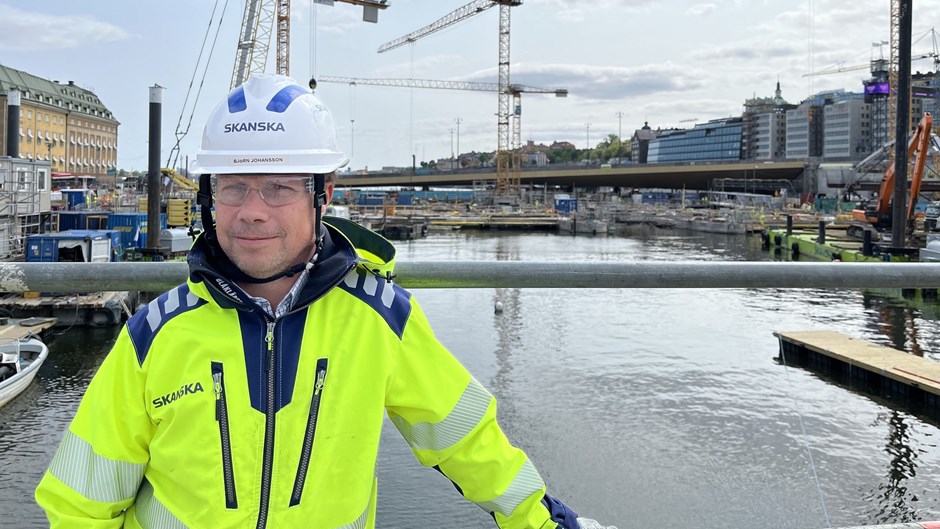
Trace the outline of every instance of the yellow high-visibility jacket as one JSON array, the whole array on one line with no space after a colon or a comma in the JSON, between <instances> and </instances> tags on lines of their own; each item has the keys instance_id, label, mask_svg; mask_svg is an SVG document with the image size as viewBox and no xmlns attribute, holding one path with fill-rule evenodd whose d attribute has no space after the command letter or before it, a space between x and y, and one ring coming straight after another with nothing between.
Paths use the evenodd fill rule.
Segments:
<instances>
[{"instance_id":1,"label":"yellow high-visibility jacket","mask_svg":"<svg viewBox=\"0 0 940 529\"><path fill-rule=\"evenodd\" d=\"M526 455L509 443L496 421L496 401L435 338L417 302L390 279L395 250L388 241L348 221L331 219L320 259L287 315L273 320L216 268L217 251L200 236L191 252L189 281L157 298L130 319L90 385L36 493L36 501L45 509L53 528L274 528L363 529L375 526L376 491L375 468L383 417L386 411L423 465L436 468L458 486L464 497L488 511L502 529L577 528L576 515L545 493L545 485Z\"/></svg>"}]
</instances>

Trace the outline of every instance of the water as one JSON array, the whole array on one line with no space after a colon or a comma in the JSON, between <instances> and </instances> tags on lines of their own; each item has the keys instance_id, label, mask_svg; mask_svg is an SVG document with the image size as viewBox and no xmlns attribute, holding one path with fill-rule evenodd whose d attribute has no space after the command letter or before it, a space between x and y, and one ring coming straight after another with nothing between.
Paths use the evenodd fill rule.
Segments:
<instances>
[{"instance_id":1,"label":"water","mask_svg":"<svg viewBox=\"0 0 940 529\"><path fill-rule=\"evenodd\" d=\"M526 450L555 494L583 515L622 527L825 528L824 502L833 527L940 518L940 453L936 423L798 368L785 368L774 360L779 348L773 330L829 329L940 360L940 326L935 307L912 308L881 295L857 291L762 289L718 290L586 289L445 289L415 291L440 339L500 399L499 420L512 440ZM49 341L52 354L31 388L0 413L0 511L18 527L45 527L44 517L31 495L87 383L117 331L74 329ZM767 260L756 238L658 232L621 237L573 237L544 234L457 232L399 244L400 260L523 260L616 261L689 259L702 260ZM379 527L394 529L421 527L476 528L495 527L486 513L462 500L445 477L419 466L393 427L387 425L379 463ZM806 449L809 445L819 482L818 489ZM498 300L505 309L497 315L492 308Z\"/></svg>"}]
</instances>

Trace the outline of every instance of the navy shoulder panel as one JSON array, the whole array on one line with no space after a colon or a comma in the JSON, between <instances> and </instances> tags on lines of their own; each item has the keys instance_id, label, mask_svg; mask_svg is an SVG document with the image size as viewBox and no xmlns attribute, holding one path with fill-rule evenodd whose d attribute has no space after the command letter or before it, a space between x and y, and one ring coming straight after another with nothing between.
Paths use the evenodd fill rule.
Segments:
<instances>
[{"instance_id":1,"label":"navy shoulder panel","mask_svg":"<svg viewBox=\"0 0 940 529\"><path fill-rule=\"evenodd\" d=\"M411 312L411 293L383 278L357 268L349 272L344 279L338 286L342 289L365 302L381 316L400 339Z\"/></svg>"},{"instance_id":2,"label":"navy shoulder panel","mask_svg":"<svg viewBox=\"0 0 940 529\"><path fill-rule=\"evenodd\" d=\"M171 319L188 311L203 306L207 302L201 299L190 291L187 284L182 284L153 300L127 321L127 328L140 365L144 363L151 344L158 331Z\"/></svg>"}]
</instances>

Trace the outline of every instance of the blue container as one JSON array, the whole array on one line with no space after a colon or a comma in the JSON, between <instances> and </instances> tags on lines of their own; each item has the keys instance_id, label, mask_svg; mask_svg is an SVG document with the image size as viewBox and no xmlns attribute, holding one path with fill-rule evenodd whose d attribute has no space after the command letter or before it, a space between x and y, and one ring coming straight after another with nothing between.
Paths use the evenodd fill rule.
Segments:
<instances>
[{"instance_id":1,"label":"blue container","mask_svg":"<svg viewBox=\"0 0 940 529\"><path fill-rule=\"evenodd\" d=\"M57 213L59 221L58 227L60 231L75 229L84 229L87 214L86 212L72 211L63 211Z\"/></svg>"},{"instance_id":2,"label":"blue container","mask_svg":"<svg viewBox=\"0 0 940 529\"><path fill-rule=\"evenodd\" d=\"M72 210L84 205L85 203L85 194L86 190L80 189L76 190L61 190L64 198L66 199L67 209Z\"/></svg>"},{"instance_id":3,"label":"blue container","mask_svg":"<svg viewBox=\"0 0 940 529\"><path fill-rule=\"evenodd\" d=\"M556 198L554 207L555 211L559 213L563 213L567 214L572 212L577 211L577 199L569 198Z\"/></svg>"},{"instance_id":4,"label":"blue container","mask_svg":"<svg viewBox=\"0 0 940 529\"><path fill-rule=\"evenodd\" d=\"M27 237L26 250L26 262L56 262L63 261L68 262L96 260L113 260L116 254L113 244L119 235L110 231L88 230L69 230L64 232L45 234L31 235ZM99 243L105 240L105 244Z\"/></svg>"},{"instance_id":5,"label":"blue container","mask_svg":"<svg viewBox=\"0 0 940 529\"><path fill-rule=\"evenodd\" d=\"M147 213L113 213L108 216L107 229L116 230L121 233L121 247L126 250L129 249L138 249L146 245L147 229ZM161 213L161 223L160 230L167 229L167 221L165 213Z\"/></svg>"},{"instance_id":6,"label":"blue container","mask_svg":"<svg viewBox=\"0 0 940 529\"><path fill-rule=\"evenodd\" d=\"M122 232L118 230L103 229L83 230L76 229L59 232L63 236L73 236L77 238L87 238L99 240L102 236L111 240L110 249L111 247L111 261L121 261L124 254L124 248L122 240Z\"/></svg>"}]
</instances>

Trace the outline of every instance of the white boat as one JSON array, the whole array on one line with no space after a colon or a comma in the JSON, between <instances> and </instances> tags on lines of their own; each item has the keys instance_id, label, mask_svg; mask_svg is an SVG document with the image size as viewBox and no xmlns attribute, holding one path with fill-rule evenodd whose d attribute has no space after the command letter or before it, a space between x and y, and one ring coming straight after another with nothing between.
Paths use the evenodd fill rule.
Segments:
<instances>
[{"instance_id":1,"label":"white boat","mask_svg":"<svg viewBox=\"0 0 940 529\"><path fill-rule=\"evenodd\" d=\"M32 335L19 339L0 343L0 406L4 405L29 386L48 354L48 347L39 339Z\"/></svg>"},{"instance_id":2,"label":"white boat","mask_svg":"<svg viewBox=\"0 0 940 529\"><path fill-rule=\"evenodd\" d=\"M940 236L934 235L928 236L928 241L925 247L920 249L920 261L925 262L940 262Z\"/></svg>"}]
</instances>

